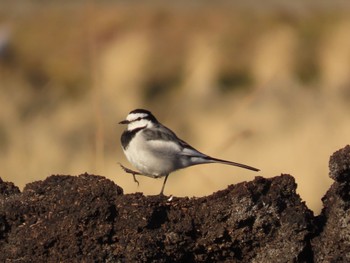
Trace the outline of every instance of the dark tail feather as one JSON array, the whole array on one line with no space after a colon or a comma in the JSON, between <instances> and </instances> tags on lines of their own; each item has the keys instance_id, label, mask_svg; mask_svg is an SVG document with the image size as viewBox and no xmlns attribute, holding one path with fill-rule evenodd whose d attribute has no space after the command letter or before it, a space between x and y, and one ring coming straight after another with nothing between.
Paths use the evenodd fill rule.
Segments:
<instances>
[{"instance_id":1,"label":"dark tail feather","mask_svg":"<svg viewBox=\"0 0 350 263\"><path fill-rule=\"evenodd\" d=\"M205 158L208 160L213 160L211 161L216 162L229 165L240 167L246 169L248 169L254 171L259 171L261 170L244 164L233 162L225 160L215 158L207 156L209 157Z\"/></svg>"}]
</instances>

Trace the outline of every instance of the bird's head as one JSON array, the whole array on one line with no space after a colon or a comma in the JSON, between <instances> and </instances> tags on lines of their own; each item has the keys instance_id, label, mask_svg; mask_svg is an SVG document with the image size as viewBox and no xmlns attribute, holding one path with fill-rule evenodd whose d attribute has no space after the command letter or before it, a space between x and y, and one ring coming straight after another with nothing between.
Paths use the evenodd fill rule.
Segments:
<instances>
[{"instance_id":1,"label":"bird's head","mask_svg":"<svg viewBox=\"0 0 350 263\"><path fill-rule=\"evenodd\" d=\"M121 124L127 124L127 130L133 130L138 128L147 127L151 127L158 122L157 120L150 111L143 109L135 109L128 114L125 120L124 120L118 123Z\"/></svg>"}]
</instances>

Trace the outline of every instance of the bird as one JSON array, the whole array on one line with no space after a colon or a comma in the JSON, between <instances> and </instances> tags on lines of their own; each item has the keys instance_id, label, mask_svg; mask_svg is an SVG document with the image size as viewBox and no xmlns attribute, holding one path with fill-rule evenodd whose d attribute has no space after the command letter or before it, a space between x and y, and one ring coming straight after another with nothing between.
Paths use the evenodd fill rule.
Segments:
<instances>
[{"instance_id":1,"label":"bird","mask_svg":"<svg viewBox=\"0 0 350 263\"><path fill-rule=\"evenodd\" d=\"M180 138L170 129L160 123L150 111L143 109L135 109L128 114L125 120L118 123L127 125L121 136L121 145L125 155L128 160L139 172L128 169L121 165L125 172L132 173L136 182L135 174L148 176L154 178L158 178L165 177L161 190L160 195L164 195L164 190L169 174L180 169L195 165L213 163L218 163L235 166L254 171L260 171L259 169L243 164L226 160L211 157L197 150Z\"/></svg>"}]
</instances>

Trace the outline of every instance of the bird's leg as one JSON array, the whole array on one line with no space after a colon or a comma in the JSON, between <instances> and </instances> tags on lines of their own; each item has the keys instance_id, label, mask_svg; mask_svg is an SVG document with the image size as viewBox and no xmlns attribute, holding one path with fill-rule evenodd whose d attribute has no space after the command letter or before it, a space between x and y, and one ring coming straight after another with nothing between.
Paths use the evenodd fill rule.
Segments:
<instances>
[{"instance_id":1,"label":"bird's leg","mask_svg":"<svg viewBox=\"0 0 350 263\"><path fill-rule=\"evenodd\" d=\"M136 178L135 175L142 175L142 174L136 171L130 169L124 166L120 163L118 163L121 167L126 173L131 173L133 175L134 183L135 181L138 185L139 187L139 182Z\"/></svg>"},{"instance_id":2,"label":"bird's leg","mask_svg":"<svg viewBox=\"0 0 350 263\"><path fill-rule=\"evenodd\" d=\"M161 196L165 195L163 194L166 182L168 178L169 174L168 173L165 177L162 188L160 194Z\"/></svg>"}]
</instances>

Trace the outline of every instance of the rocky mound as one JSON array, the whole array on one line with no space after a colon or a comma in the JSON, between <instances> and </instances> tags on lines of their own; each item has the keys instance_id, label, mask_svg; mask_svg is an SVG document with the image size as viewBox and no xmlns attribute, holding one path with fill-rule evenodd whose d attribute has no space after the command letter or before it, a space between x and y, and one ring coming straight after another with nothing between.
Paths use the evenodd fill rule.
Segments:
<instances>
[{"instance_id":1,"label":"rocky mound","mask_svg":"<svg viewBox=\"0 0 350 263\"><path fill-rule=\"evenodd\" d=\"M145 196L140 193L124 195L122 189L111 181L101 176L84 174L76 177L58 175L50 176L45 180L28 184L21 194L17 187L0 179L0 262L174 262L345 262L350 262L350 215L348 211L350 198L350 145L333 154L330 161L330 175L336 181L323 199L324 207L321 215L315 218L312 213L296 193L296 185L292 176L284 175L267 179L257 177L252 181L230 186L226 189L202 198L169 198L160 196Z\"/></svg>"}]
</instances>

